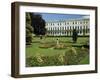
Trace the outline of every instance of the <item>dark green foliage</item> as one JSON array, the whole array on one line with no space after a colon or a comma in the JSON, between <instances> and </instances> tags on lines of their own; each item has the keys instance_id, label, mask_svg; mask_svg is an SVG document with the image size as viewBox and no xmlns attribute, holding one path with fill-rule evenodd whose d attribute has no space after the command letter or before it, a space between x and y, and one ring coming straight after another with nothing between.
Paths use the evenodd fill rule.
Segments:
<instances>
[{"instance_id":1,"label":"dark green foliage","mask_svg":"<svg viewBox=\"0 0 100 80\"><path fill-rule=\"evenodd\" d=\"M26 64L28 65L25 66L29 67L27 66L35 66L33 65L38 66L39 66L39 64L36 58L37 57L29 57L31 58L27 58Z\"/></svg>"},{"instance_id":2,"label":"dark green foliage","mask_svg":"<svg viewBox=\"0 0 100 80\"><path fill-rule=\"evenodd\" d=\"M37 14L31 13L32 22L32 26L34 29L34 34L38 36L40 36L40 37L42 40L42 36L46 34L45 21L40 14Z\"/></svg>"},{"instance_id":3,"label":"dark green foliage","mask_svg":"<svg viewBox=\"0 0 100 80\"><path fill-rule=\"evenodd\" d=\"M73 29L73 33L72 38L74 43L78 42L77 41L78 33L77 35L77 30L75 29Z\"/></svg>"},{"instance_id":4,"label":"dark green foliage","mask_svg":"<svg viewBox=\"0 0 100 80\"><path fill-rule=\"evenodd\" d=\"M31 18L29 13L26 13L26 44L28 45L32 43L32 37L33 29L31 25Z\"/></svg>"}]
</instances>

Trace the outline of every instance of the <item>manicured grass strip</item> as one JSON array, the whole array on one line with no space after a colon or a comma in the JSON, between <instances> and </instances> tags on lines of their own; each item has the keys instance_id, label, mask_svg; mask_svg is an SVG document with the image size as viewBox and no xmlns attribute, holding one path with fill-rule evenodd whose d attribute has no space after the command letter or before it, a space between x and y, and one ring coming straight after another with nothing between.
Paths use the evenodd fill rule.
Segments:
<instances>
[{"instance_id":1,"label":"manicured grass strip","mask_svg":"<svg viewBox=\"0 0 100 80\"><path fill-rule=\"evenodd\" d=\"M89 64L89 56L87 55L84 59L79 62L79 64Z\"/></svg>"}]
</instances>

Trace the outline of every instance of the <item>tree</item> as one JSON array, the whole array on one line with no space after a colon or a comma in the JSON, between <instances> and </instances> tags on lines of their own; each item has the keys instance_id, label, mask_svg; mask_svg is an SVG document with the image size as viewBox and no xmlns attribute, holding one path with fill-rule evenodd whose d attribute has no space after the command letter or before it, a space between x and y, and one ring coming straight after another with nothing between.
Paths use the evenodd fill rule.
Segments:
<instances>
[{"instance_id":1,"label":"tree","mask_svg":"<svg viewBox=\"0 0 100 80\"><path fill-rule=\"evenodd\" d=\"M42 38L42 36L46 34L45 21L40 14L37 14L31 13L32 23L33 29L34 27L34 32L33 32L36 36L40 36L41 40Z\"/></svg>"},{"instance_id":2,"label":"tree","mask_svg":"<svg viewBox=\"0 0 100 80\"><path fill-rule=\"evenodd\" d=\"M77 41L77 36L78 38L77 31L76 29L73 29L73 36L72 34L73 42L76 43Z\"/></svg>"},{"instance_id":3,"label":"tree","mask_svg":"<svg viewBox=\"0 0 100 80\"><path fill-rule=\"evenodd\" d=\"M32 43L32 40L33 28L31 25L31 20L30 13L26 13L26 45L27 45Z\"/></svg>"}]
</instances>

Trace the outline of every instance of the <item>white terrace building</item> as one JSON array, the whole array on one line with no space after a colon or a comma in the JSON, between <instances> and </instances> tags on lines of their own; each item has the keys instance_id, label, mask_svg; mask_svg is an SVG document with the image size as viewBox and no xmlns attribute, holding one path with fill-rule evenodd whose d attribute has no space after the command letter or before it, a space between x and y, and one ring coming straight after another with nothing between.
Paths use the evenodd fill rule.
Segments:
<instances>
[{"instance_id":1,"label":"white terrace building","mask_svg":"<svg viewBox=\"0 0 100 80\"><path fill-rule=\"evenodd\" d=\"M66 20L54 21L50 21L46 22L47 35L50 36L72 36L73 30L74 29L76 29L78 33L78 35L82 35L80 36L85 35L89 35L90 22L89 18L85 17L78 19L70 19Z\"/></svg>"}]
</instances>

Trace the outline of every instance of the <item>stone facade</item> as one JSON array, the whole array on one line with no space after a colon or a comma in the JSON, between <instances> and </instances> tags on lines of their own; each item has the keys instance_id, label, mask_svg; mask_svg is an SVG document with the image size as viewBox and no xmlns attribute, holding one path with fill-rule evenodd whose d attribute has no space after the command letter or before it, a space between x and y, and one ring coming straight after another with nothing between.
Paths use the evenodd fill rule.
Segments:
<instances>
[{"instance_id":1,"label":"stone facade","mask_svg":"<svg viewBox=\"0 0 100 80\"><path fill-rule=\"evenodd\" d=\"M84 35L88 36L89 34L90 26L90 22L89 18L82 18L80 19L72 19L64 20L54 21L50 21L46 22L47 35L50 36L72 36L73 30L74 29L76 29L78 34L78 35L83 36Z\"/></svg>"}]
</instances>

